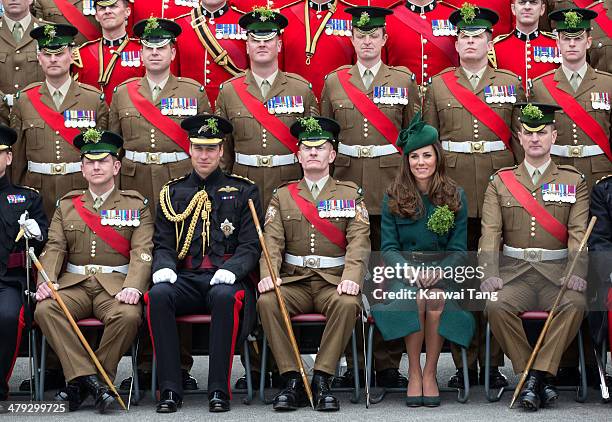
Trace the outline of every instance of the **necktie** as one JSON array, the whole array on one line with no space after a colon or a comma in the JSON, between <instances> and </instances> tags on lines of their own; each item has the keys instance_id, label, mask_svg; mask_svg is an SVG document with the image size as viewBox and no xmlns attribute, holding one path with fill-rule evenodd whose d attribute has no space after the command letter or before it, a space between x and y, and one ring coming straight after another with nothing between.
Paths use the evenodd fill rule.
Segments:
<instances>
[{"instance_id":1,"label":"necktie","mask_svg":"<svg viewBox=\"0 0 612 422\"><path fill-rule=\"evenodd\" d=\"M98 197L94 200L94 204L93 206L96 211L98 211L104 201L102 197Z\"/></svg>"},{"instance_id":2,"label":"necktie","mask_svg":"<svg viewBox=\"0 0 612 422\"><path fill-rule=\"evenodd\" d=\"M16 43L18 43L22 40L23 34L23 29L21 23L17 22L14 25L12 33L14 39Z\"/></svg>"},{"instance_id":3,"label":"necktie","mask_svg":"<svg viewBox=\"0 0 612 422\"><path fill-rule=\"evenodd\" d=\"M580 84L579 78L580 78L579 74L576 72L574 72L571 76L569 81L574 91L578 91L577 90Z\"/></svg>"},{"instance_id":4,"label":"necktie","mask_svg":"<svg viewBox=\"0 0 612 422\"><path fill-rule=\"evenodd\" d=\"M161 91L161 88L157 85L153 88L152 93L152 97L153 101L157 101L156 100L158 96Z\"/></svg>"},{"instance_id":5,"label":"necktie","mask_svg":"<svg viewBox=\"0 0 612 422\"><path fill-rule=\"evenodd\" d=\"M537 169L536 168L532 176L532 181L534 185L537 185L537 183L539 179L540 175L540 171Z\"/></svg>"},{"instance_id":6,"label":"necktie","mask_svg":"<svg viewBox=\"0 0 612 422\"><path fill-rule=\"evenodd\" d=\"M363 81L366 88L367 89L369 89L373 81L374 77L374 76L371 70L370 69L366 69L363 76Z\"/></svg>"},{"instance_id":7,"label":"necktie","mask_svg":"<svg viewBox=\"0 0 612 422\"><path fill-rule=\"evenodd\" d=\"M311 189L311 192L314 199L316 199L319 193L319 191L318 184L314 183Z\"/></svg>"},{"instance_id":8,"label":"necktie","mask_svg":"<svg viewBox=\"0 0 612 422\"><path fill-rule=\"evenodd\" d=\"M263 97L266 98L269 92L271 87L269 82L267 80L263 80L261 84L261 92Z\"/></svg>"},{"instance_id":9,"label":"necktie","mask_svg":"<svg viewBox=\"0 0 612 422\"><path fill-rule=\"evenodd\" d=\"M473 89L476 89L477 86L479 81L479 78L477 74L473 74L470 78L470 83Z\"/></svg>"},{"instance_id":10,"label":"necktie","mask_svg":"<svg viewBox=\"0 0 612 422\"><path fill-rule=\"evenodd\" d=\"M52 98L57 110L58 109L59 110L61 105L63 101L63 97L62 93L58 90L57 90L53 93Z\"/></svg>"}]
</instances>

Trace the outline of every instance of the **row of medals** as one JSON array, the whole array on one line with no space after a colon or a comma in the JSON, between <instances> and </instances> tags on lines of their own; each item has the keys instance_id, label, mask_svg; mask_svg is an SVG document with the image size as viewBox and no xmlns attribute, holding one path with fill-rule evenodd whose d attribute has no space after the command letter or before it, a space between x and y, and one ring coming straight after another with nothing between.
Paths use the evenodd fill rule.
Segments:
<instances>
[{"instance_id":1,"label":"row of medals","mask_svg":"<svg viewBox=\"0 0 612 422\"><path fill-rule=\"evenodd\" d=\"M89 110L67 110L63 112L64 118L64 126L68 128L95 128L96 126L95 111Z\"/></svg>"},{"instance_id":2,"label":"row of medals","mask_svg":"<svg viewBox=\"0 0 612 422\"><path fill-rule=\"evenodd\" d=\"M101 210L100 214L101 216L101 224L105 226L137 227L140 225L139 214L140 214L139 210L130 210L133 216L128 216L128 210Z\"/></svg>"},{"instance_id":3,"label":"row of medals","mask_svg":"<svg viewBox=\"0 0 612 422\"><path fill-rule=\"evenodd\" d=\"M320 218L341 218L345 217L352 218L356 216L355 200L326 200L324 201L320 201L318 205L318 213Z\"/></svg>"}]
</instances>

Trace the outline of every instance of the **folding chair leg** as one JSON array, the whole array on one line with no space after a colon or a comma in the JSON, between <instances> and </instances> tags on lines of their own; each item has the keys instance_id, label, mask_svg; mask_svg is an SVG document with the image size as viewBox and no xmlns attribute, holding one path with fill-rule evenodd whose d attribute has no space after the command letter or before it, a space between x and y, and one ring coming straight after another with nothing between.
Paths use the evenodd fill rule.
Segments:
<instances>
[{"instance_id":1,"label":"folding chair leg","mask_svg":"<svg viewBox=\"0 0 612 422\"><path fill-rule=\"evenodd\" d=\"M370 375L372 372L372 368L373 358L372 360L373 352L373 344L374 328L374 324L370 324L368 331L368 342L367 349L366 366L366 370ZM383 388L381 394L378 396L371 398L370 403L375 404L380 403L384 398L386 394L386 390L387 389Z\"/></svg>"},{"instance_id":2,"label":"folding chair leg","mask_svg":"<svg viewBox=\"0 0 612 422\"><path fill-rule=\"evenodd\" d=\"M356 338L356 333L354 327L353 329L351 339L352 352L353 356L354 380L354 391L353 396L350 401L355 404L359 403L360 399L360 389L359 370L357 349Z\"/></svg>"},{"instance_id":3,"label":"folding chair leg","mask_svg":"<svg viewBox=\"0 0 612 422\"><path fill-rule=\"evenodd\" d=\"M34 380L34 387L33 391L34 395L33 400L39 400L39 387L40 379L39 368L40 362L38 356L38 349L36 343L36 333L34 329L30 329L30 335L32 347L33 372Z\"/></svg>"},{"instance_id":4,"label":"folding chair leg","mask_svg":"<svg viewBox=\"0 0 612 422\"><path fill-rule=\"evenodd\" d=\"M493 394L490 387L490 374L491 346L491 334L490 325L487 321L486 330L486 338L485 361L485 383L484 388L486 397L489 402L496 402L500 400L505 388L503 387L496 393L498 394Z\"/></svg>"},{"instance_id":5,"label":"folding chair leg","mask_svg":"<svg viewBox=\"0 0 612 422\"><path fill-rule=\"evenodd\" d=\"M43 400L44 398L45 377L46 363L47 345L46 336L42 335L41 343L40 376L38 390L38 400Z\"/></svg>"},{"instance_id":6,"label":"folding chair leg","mask_svg":"<svg viewBox=\"0 0 612 422\"><path fill-rule=\"evenodd\" d=\"M156 392L157 388L157 374L156 359L153 355L152 364L151 387L151 395L152 399L156 402L157 400L157 396Z\"/></svg>"},{"instance_id":7,"label":"folding chair leg","mask_svg":"<svg viewBox=\"0 0 612 422\"><path fill-rule=\"evenodd\" d=\"M579 354L579 367L581 376L580 381L580 386L577 387L576 395L576 401L582 403L586 401L588 392L585 356L583 342L582 329L580 328L578 332Z\"/></svg>"},{"instance_id":8,"label":"folding chair leg","mask_svg":"<svg viewBox=\"0 0 612 422\"><path fill-rule=\"evenodd\" d=\"M245 365L246 374L247 392L247 397L243 399L243 404L250 404L253 398L253 389L251 373L250 354L248 340L245 339L243 345ZM263 375L261 378L264 379Z\"/></svg>"},{"instance_id":9,"label":"folding chair leg","mask_svg":"<svg viewBox=\"0 0 612 422\"><path fill-rule=\"evenodd\" d=\"M464 384L464 388L458 390L457 400L461 403L466 403L469 398L470 386L469 377L466 347L461 347L462 362L463 368Z\"/></svg>"},{"instance_id":10,"label":"folding chair leg","mask_svg":"<svg viewBox=\"0 0 612 422\"><path fill-rule=\"evenodd\" d=\"M260 382L259 391L260 401L265 404L269 404L272 402L267 401L265 397L265 382L267 370L266 366L267 360L268 350L267 337L264 331L262 346L262 358L261 363Z\"/></svg>"},{"instance_id":11,"label":"folding chair leg","mask_svg":"<svg viewBox=\"0 0 612 422\"><path fill-rule=\"evenodd\" d=\"M131 357L132 371L134 392L133 393L133 404L137 406L141 398L140 393L139 379L138 375L137 360L137 351L139 342L138 335L131 347Z\"/></svg>"}]
</instances>

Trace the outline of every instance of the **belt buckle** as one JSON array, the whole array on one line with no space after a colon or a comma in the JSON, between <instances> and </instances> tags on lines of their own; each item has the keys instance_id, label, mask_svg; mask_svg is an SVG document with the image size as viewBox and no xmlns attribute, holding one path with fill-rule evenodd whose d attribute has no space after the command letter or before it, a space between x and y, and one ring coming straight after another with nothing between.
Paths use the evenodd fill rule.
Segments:
<instances>
[{"instance_id":1,"label":"belt buckle","mask_svg":"<svg viewBox=\"0 0 612 422\"><path fill-rule=\"evenodd\" d=\"M358 159L359 158L372 158L373 156L373 145L368 145L370 146L357 146Z\"/></svg>"},{"instance_id":2,"label":"belt buckle","mask_svg":"<svg viewBox=\"0 0 612 422\"><path fill-rule=\"evenodd\" d=\"M102 267L97 265L85 265L85 274L89 276L92 276L102 272Z\"/></svg>"},{"instance_id":3,"label":"belt buckle","mask_svg":"<svg viewBox=\"0 0 612 422\"><path fill-rule=\"evenodd\" d=\"M485 145L484 141L473 141L471 142L470 143L470 153L484 153L485 151Z\"/></svg>"},{"instance_id":4,"label":"belt buckle","mask_svg":"<svg viewBox=\"0 0 612 422\"><path fill-rule=\"evenodd\" d=\"M157 152L146 152L146 164L160 164L161 153Z\"/></svg>"},{"instance_id":5,"label":"belt buckle","mask_svg":"<svg viewBox=\"0 0 612 422\"><path fill-rule=\"evenodd\" d=\"M51 174L54 175L65 175L66 173L66 163L54 163L52 164L51 165Z\"/></svg>"},{"instance_id":6,"label":"belt buckle","mask_svg":"<svg viewBox=\"0 0 612 422\"><path fill-rule=\"evenodd\" d=\"M583 145L571 145L567 147L568 149L568 153L569 157L575 158L579 158L583 156Z\"/></svg>"},{"instance_id":7,"label":"belt buckle","mask_svg":"<svg viewBox=\"0 0 612 422\"><path fill-rule=\"evenodd\" d=\"M269 168L273 167L273 155L256 155L257 163L257 167L269 167Z\"/></svg>"},{"instance_id":8,"label":"belt buckle","mask_svg":"<svg viewBox=\"0 0 612 422\"><path fill-rule=\"evenodd\" d=\"M320 258L310 257L305 257L304 260L304 266L310 268L319 268L320 266Z\"/></svg>"},{"instance_id":9,"label":"belt buckle","mask_svg":"<svg viewBox=\"0 0 612 422\"><path fill-rule=\"evenodd\" d=\"M523 258L525 261L532 262L541 262L542 260L542 250L535 248L525 248L523 251Z\"/></svg>"}]
</instances>

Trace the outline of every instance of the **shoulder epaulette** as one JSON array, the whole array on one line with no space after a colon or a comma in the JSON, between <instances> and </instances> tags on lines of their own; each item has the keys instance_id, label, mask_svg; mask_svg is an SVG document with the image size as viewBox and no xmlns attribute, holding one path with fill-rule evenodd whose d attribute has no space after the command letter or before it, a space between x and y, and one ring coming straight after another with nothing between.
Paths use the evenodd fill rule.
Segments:
<instances>
[{"instance_id":1,"label":"shoulder epaulette","mask_svg":"<svg viewBox=\"0 0 612 422\"><path fill-rule=\"evenodd\" d=\"M25 189L30 190L38 194L40 194L39 190L35 189L35 188L24 185L15 185L16 187Z\"/></svg>"},{"instance_id":2,"label":"shoulder epaulette","mask_svg":"<svg viewBox=\"0 0 612 422\"><path fill-rule=\"evenodd\" d=\"M339 185L349 187L357 190L361 189L357 184L351 181L343 180L335 180L336 184Z\"/></svg>"},{"instance_id":3,"label":"shoulder epaulette","mask_svg":"<svg viewBox=\"0 0 612 422\"><path fill-rule=\"evenodd\" d=\"M240 9L233 5L231 5L230 8L235 11L241 14L244 14L242 15L249 13L246 11L244 11Z\"/></svg>"},{"instance_id":4,"label":"shoulder epaulette","mask_svg":"<svg viewBox=\"0 0 612 422\"><path fill-rule=\"evenodd\" d=\"M286 77L292 79L297 80L304 83L304 84L311 85L310 82L301 76L295 73L288 72L284 72Z\"/></svg>"},{"instance_id":5,"label":"shoulder epaulette","mask_svg":"<svg viewBox=\"0 0 612 422\"><path fill-rule=\"evenodd\" d=\"M170 180L163 185L163 187L169 186L177 182L186 179L188 176L189 178L190 173L188 173L184 175Z\"/></svg>"},{"instance_id":6,"label":"shoulder epaulette","mask_svg":"<svg viewBox=\"0 0 612 422\"><path fill-rule=\"evenodd\" d=\"M517 165L512 165L514 166L503 167L499 169L489 177L489 180L493 180L495 176L496 175L500 172L508 170L513 170L517 168L519 166Z\"/></svg>"},{"instance_id":7,"label":"shoulder epaulette","mask_svg":"<svg viewBox=\"0 0 612 422\"><path fill-rule=\"evenodd\" d=\"M65 199L68 199L76 196L85 194L86 192L86 190L74 190L67 193L61 197L60 198L58 201L58 203Z\"/></svg>"},{"instance_id":8,"label":"shoulder epaulette","mask_svg":"<svg viewBox=\"0 0 612 422\"><path fill-rule=\"evenodd\" d=\"M593 70L598 74L606 75L608 76L612 76L612 73L607 72L607 71L596 69L594 68Z\"/></svg>"},{"instance_id":9,"label":"shoulder epaulette","mask_svg":"<svg viewBox=\"0 0 612 422\"><path fill-rule=\"evenodd\" d=\"M74 49L77 50L95 43L99 42L99 41L103 38L99 37L93 40L89 40L85 42L79 46Z\"/></svg>"},{"instance_id":10,"label":"shoulder epaulette","mask_svg":"<svg viewBox=\"0 0 612 422\"><path fill-rule=\"evenodd\" d=\"M505 39L506 39L513 34L513 32L509 32L511 33L503 34L499 35L494 38L493 41L494 44L499 42Z\"/></svg>"},{"instance_id":11,"label":"shoulder epaulette","mask_svg":"<svg viewBox=\"0 0 612 422\"><path fill-rule=\"evenodd\" d=\"M84 89L85 90L93 92L97 94L102 94L101 99L103 99L103 92L95 87L84 83L78 82L77 82L79 87Z\"/></svg>"},{"instance_id":12,"label":"shoulder epaulette","mask_svg":"<svg viewBox=\"0 0 612 422\"><path fill-rule=\"evenodd\" d=\"M194 79L186 77L176 77L177 81L189 84L190 85L196 86L198 89L202 87L202 85Z\"/></svg>"},{"instance_id":13,"label":"shoulder epaulette","mask_svg":"<svg viewBox=\"0 0 612 422\"><path fill-rule=\"evenodd\" d=\"M607 174L609 175L606 175L596 181L595 184L597 184L607 179L612 177L612 174Z\"/></svg>"},{"instance_id":14,"label":"shoulder epaulette","mask_svg":"<svg viewBox=\"0 0 612 422\"><path fill-rule=\"evenodd\" d=\"M409 75L413 80L416 77L414 73L410 71L407 67L403 66L387 66L391 69Z\"/></svg>"},{"instance_id":15,"label":"shoulder epaulette","mask_svg":"<svg viewBox=\"0 0 612 422\"><path fill-rule=\"evenodd\" d=\"M456 10L460 9L461 8L453 4L443 1L438 1L438 4L442 4Z\"/></svg>"},{"instance_id":16,"label":"shoulder epaulette","mask_svg":"<svg viewBox=\"0 0 612 422\"><path fill-rule=\"evenodd\" d=\"M191 16L191 12L187 12L187 13L180 15L172 19L171 20L175 22L180 19Z\"/></svg>"},{"instance_id":17,"label":"shoulder epaulette","mask_svg":"<svg viewBox=\"0 0 612 422\"><path fill-rule=\"evenodd\" d=\"M241 73L233 77L228 79L220 85L220 89L222 89L223 86L236 79L240 78L245 77L246 74L245 73Z\"/></svg>"},{"instance_id":18,"label":"shoulder epaulette","mask_svg":"<svg viewBox=\"0 0 612 422\"><path fill-rule=\"evenodd\" d=\"M285 5L278 8L277 9L277 10L281 10L287 8L288 8L297 4L302 3L302 0L296 0L294 1L289 3Z\"/></svg>"},{"instance_id":19,"label":"shoulder epaulette","mask_svg":"<svg viewBox=\"0 0 612 422\"><path fill-rule=\"evenodd\" d=\"M436 75L433 76L436 76L441 75L448 72L453 72L458 68L454 67L448 67L443 70Z\"/></svg>"},{"instance_id":20,"label":"shoulder epaulette","mask_svg":"<svg viewBox=\"0 0 612 422\"><path fill-rule=\"evenodd\" d=\"M557 69L552 69L548 71L534 78L533 77L533 81L539 80L545 76L555 73Z\"/></svg>"},{"instance_id":21,"label":"shoulder epaulette","mask_svg":"<svg viewBox=\"0 0 612 422\"><path fill-rule=\"evenodd\" d=\"M116 89L133 81L136 80L142 79L142 77L132 77L118 84L115 89Z\"/></svg>"},{"instance_id":22,"label":"shoulder epaulette","mask_svg":"<svg viewBox=\"0 0 612 422\"><path fill-rule=\"evenodd\" d=\"M235 174L229 174L226 176L233 178L239 179L247 182L250 184L255 184L255 182L251 180L246 177Z\"/></svg>"},{"instance_id":23,"label":"shoulder epaulette","mask_svg":"<svg viewBox=\"0 0 612 422\"><path fill-rule=\"evenodd\" d=\"M573 166L572 165L562 164L557 164L557 168L560 169L569 171L577 174L581 176L582 179L586 178L585 177L583 173Z\"/></svg>"},{"instance_id":24,"label":"shoulder epaulette","mask_svg":"<svg viewBox=\"0 0 612 422\"><path fill-rule=\"evenodd\" d=\"M124 196L134 197L135 198L142 200L145 205L147 205L148 201L141 193L135 190L119 190L120 194Z\"/></svg>"},{"instance_id":25,"label":"shoulder epaulette","mask_svg":"<svg viewBox=\"0 0 612 422\"><path fill-rule=\"evenodd\" d=\"M501 73L509 75L519 79L520 80L521 80L520 76L519 76L513 72L507 69L503 69L499 68L494 70L498 73Z\"/></svg>"},{"instance_id":26,"label":"shoulder epaulette","mask_svg":"<svg viewBox=\"0 0 612 422\"><path fill-rule=\"evenodd\" d=\"M339 71L340 70L350 68L354 65L347 64L349 65L343 65L331 71L327 76L328 76Z\"/></svg>"},{"instance_id":27,"label":"shoulder epaulette","mask_svg":"<svg viewBox=\"0 0 612 422\"><path fill-rule=\"evenodd\" d=\"M294 183L298 183L302 180L301 179L297 179L299 180L286 181L277 186L273 191L273 194L275 194L282 188L290 184Z\"/></svg>"},{"instance_id":28,"label":"shoulder epaulette","mask_svg":"<svg viewBox=\"0 0 612 422\"><path fill-rule=\"evenodd\" d=\"M33 88L38 87L43 85L43 82L35 82L28 85L23 89L18 92L20 93L24 93L29 90Z\"/></svg>"}]
</instances>

